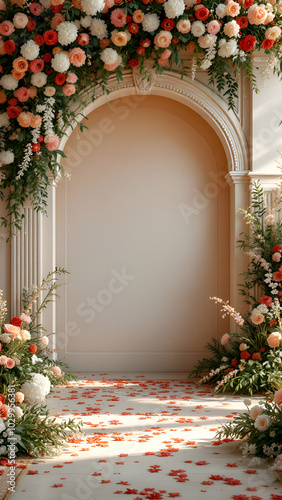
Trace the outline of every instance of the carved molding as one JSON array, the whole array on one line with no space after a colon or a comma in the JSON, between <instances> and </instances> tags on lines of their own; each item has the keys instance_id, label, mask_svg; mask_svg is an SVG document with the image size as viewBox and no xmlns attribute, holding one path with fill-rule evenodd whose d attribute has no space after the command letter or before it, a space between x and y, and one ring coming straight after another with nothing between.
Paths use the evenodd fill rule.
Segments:
<instances>
[{"instance_id":1,"label":"carved molding","mask_svg":"<svg viewBox=\"0 0 282 500\"><path fill-rule=\"evenodd\" d=\"M132 74L137 94L144 95L149 95L156 80L157 75L156 70L154 66L154 61L148 60L144 63L144 71L141 73L139 68L132 68Z\"/></svg>"}]
</instances>

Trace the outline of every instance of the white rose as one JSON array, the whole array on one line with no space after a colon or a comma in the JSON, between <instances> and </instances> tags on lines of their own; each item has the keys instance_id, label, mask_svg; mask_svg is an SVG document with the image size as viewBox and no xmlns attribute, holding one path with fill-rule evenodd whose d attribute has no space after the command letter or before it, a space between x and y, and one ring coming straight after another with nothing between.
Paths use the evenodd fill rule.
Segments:
<instances>
[{"instance_id":1,"label":"white rose","mask_svg":"<svg viewBox=\"0 0 282 500\"><path fill-rule=\"evenodd\" d=\"M14 154L11 150L8 150L0 152L0 163L4 164L2 165L7 165L12 163L14 160Z\"/></svg>"},{"instance_id":2,"label":"white rose","mask_svg":"<svg viewBox=\"0 0 282 500\"><path fill-rule=\"evenodd\" d=\"M44 336L40 338L40 342L45 346L48 346L49 342L49 340L47 336Z\"/></svg>"},{"instance_id":3,"label":"white rose","mask_svg":"<svg viewBox=\"0 0 282 500\"><path fill-rule=\"evenodd\" d=\"M44 95L50 97L51 97L55 94L56 90L53 86L46 86L46 88L44 90Z\"/></svg>"},{"instance_id":4,"label":"white rose","mask_svg":"<svg viewBox=\"0 0 282 500\"><path fill-rule=\"evenodd\" d=\"M0 341L4 343L10 343L11 341L11 337L7 334L3 333L5 334L1 334L0 337Z\"/></svg>"},{"instance_id":5,"label":"white rose","mask_svg":"<svg viewBox=\"0 0 282 500\"><path fill-rule=\"evenodd\" d=\"M116 50L111 48L105 48L101 53L100 57L102 61L106 64L115 64L117 61L119 56Z\"/></svg>"},{"instance_id":6,"label":"white rose","mask_svg":"<svg viewBox=\"0 0 282 500\"><path fill-rule=\"evenodd\" d=\"M98 12L102 12L105 6L105 4L104 0L81 0L81 5L83 13L84 11L87 15L91 16L95 16Z\"/></svg>"},{"instance_id":7,"label":"white rose","mask_svg":"<svg viewBox=\"0 0 282 500\"><path fill-rule=\"evenodd\" d=\"M23 341L30 340L31 338L30 332L27 330L22 330L21 329L19 338Z\"/></svg>"},{"instance_id":8,"label":"white rose","mask_svg":"<svg viewBox=\"0 0 282 500\"><path fill-rule=\"evenodd\" d=\"M183 0L167 0L164 4L164 8L167 18L173 19L173 18L181 16L184 13L185 9L185 4Z\"/></svg>"},{"instance_id":9,"label":"white rose","mask_svg":"<svg viewBox=\"0 0 282 500\"><path fill-rule=\"evenodd\" d=\"M8 126L10 121L9 122L9 117L7 113L5 112L0 114L0 128L5 127L7 127ZM1 79L0 82L1 84Z\"/></svg>"},{"instance_id":10,"label":"white rose","mask_svg":"<svg viewBox=\"0 0 282 500\"><path fill-rule=\"evenodd\" d=\"M271 39L275 40L281 36L281 28L277 26L273 26L268 28L265 33L265 39Z\"/></svg>"},{"instance_id":11,"label":"white rose","mask_svg":"<svg viewBox=\"0 0 282 500\"><path fill-rule=\"evenodd\" d=\"M70 63L68 55L62 52L60 53L55 55L52 60L51 63L52 68L56 71L60 73L64 73L65 72L69 69Z\"/></svg>"},{"instance_id":12,"label":"white rose","mask_svg":"<svg viewBox=\"0 0 282 500\"><path fill-rule=\"evenodd\" d=\"M226 5L221 3L222 4L218 4L218 6L217 6L215 11L217 16L220 18L222 18L226 16Z\"/></svg>"},{"instance_id":13,"label":"white rose","mask_svg":"<svg viewBox=\"0 0 282 500\"><path fill-rule=\"evenodd\" d=\"M104 20L95 18L97 19L93 19L92 23L91 24L91 28L90 30L92 35L97 37L99 39L107 38L108 33L107 28L107 26Z\"/></svg>"},{"instance_id":14,"label":"white rose","mask_svg":"<svg viewBox=\"0 0 282 500\"><path fill-rule=\"evenodd\" d=\"M23 414L23 410L18 406L16 406L14 411L16 418L22 418Z\"/></svg>"},{"instance_id":15,"label":"white rose","mask_svg":"<svg viewBox=\"0 0 282 500\"><path fill-rule=\"evenodd\" d=\"M191 31L192 33L195 37L199 37L203 35L205 32L205 25L200 21L196 21L192 23Z\"/></svg>"},{"instance_id":16,"label":"white rose","mask_svg":"<svg viewBox=\"0 0 282 500\"><path fill-rule=\"evenodd\" d=\"M157 30L160 24L160 20L157 14L145 14L142 24L143 30L151 33Z\"/></svg>"},{"instance_id":17,"label":"white rose","mask_svg":"<svg viewBox=\"0 0 282 500\"><path fill-rule=\"evenodd\" d=\"M29 41L22 45L20 50L23 57L28 60L30 61L35 59L39 56L40 48L33 40L29 40Z\"/></svg>"},{"instance_id":18,"label":"white rose","mask_svg":"<svg viewBox=\"0 0 282 500\"><path fill-rule=\"evenodd\" d=\"M179 21L176 26L177 30L181 33L188 33L191 29L191 24L189 20L187 19L183 19Z\"/></svg>"},{"instance_id":19,"label":"white rose","mask_svg":"<svg viewBox=\"0 0 282 500\"><path fill-rule=\"evenodd\" d=\"M224 25L224 31L225 35L231 38L232 37L238 37L240 29L240 28L238 24L235 20L232 20Z\"/></svg>"},{"instance_id":20,"label":"white rose","mask_svg":"<svg viewBox=\"0 0 282 500\"><path fill-rule=\"evenodd\" d=\"M204 49L206 49L210 47L216 43L217 37L214 35L206 34L206 35L199 37L198 42L200 47Z\"/></svg>"},{"instance_id":21,"label":"white rose","mask_svg":"<svg viewBox=\"0 0 282 500\"><path fill-rule=\"evenodd\" d=\"M78 29L76 25L72 22L67 21L60 23L57 27L58 35L58 39L59 43L65 46L70 44L74 42L77 38L78 33Z\"/></svg>"},{"instance_id":22,"label":"white rose","mask_svg":"<svg viewBox=\"0 0 282 500\"><path fill-rule=\"evenodd\" d=\"M7 451L7 447L5 445L1 445L3 446L0 446L0 456L2 455L6 455Z\"/></svg>"},{"instance_id":23,"label":"white rose","mask_svg":"<svg viewBox=\"0 0 282 500\"><path fill-rule=\"evenodd\" d=\"M47 80L47 76L46 74L42 72L37 72L39 73L33 73L31 77L31 84L35 86L36 87L40 88L46 85Z\"/></svg>"},{"instance_id":24,"label":"white rose","mask_svg":"<svg viewBox=\"0 0 282 500\"><path fill-rule=\"evenodd\" d=\"M206 59L201 63L200 67L201 69L206 70L212 65L212 61L208 59Z\"/></svg>"},{"instance_id":25,"label":"white rose","mask_svg":"<svg viewBox=\"0 0 282 500\"><path fill-rule=\"evenodd\" d=\"M5 75L1 77L0 82L0 84L4 89L9 90L14 90L18 87L19 81L15 79L12 75L8 74L10 75Z\"/></svg>"}]
</instances>

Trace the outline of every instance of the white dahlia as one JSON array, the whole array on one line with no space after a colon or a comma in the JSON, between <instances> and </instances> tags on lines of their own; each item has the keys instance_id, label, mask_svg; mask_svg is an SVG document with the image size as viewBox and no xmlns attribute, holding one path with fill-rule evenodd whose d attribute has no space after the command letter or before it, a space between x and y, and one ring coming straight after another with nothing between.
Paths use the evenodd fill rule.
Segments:
<instances>
[{"instance_id":1,"label":"white dahlia","mask_svg":"<svg viewBox=\"0 0 282 500\"><path fill-rule=\"evenodd\" d=\"M7 165L12 163L14 160L14 154L11 150L8 150L0 152L0 163L4 164L2 165Z\"/></svg>"},{"instance_id":2,"label":"white dahlia","mask_svg":"<svg viewBox=\"0 0 282 500\"><path fill-rule=\"evenodd\" d=\"M205 25L200 21L196 21L192 23L191 32L194 35L192 36L198 37L202 36L205 32Z\"/></svg>"},{"instance_id":3,"label":"white dahlia","mask_svg":"<svg viewBox=\"0 0 282 500\"><path fill-rule=\"evenodd\" d=\"M76 25L72 22L66 21L61 23L57 26L58 36L58 40L60 44L65 46L70 44L74 42L76 40L78 33L78 29Z\"/></svg>"},{"instance_id":4,"label":"white dahlia","mask_svg":"<svg viewBox=\"0 0 282 500\"><path fill-rule=\"evenodd\" d=\"M84 17L82 17L80 21L82 27L83 26L85 28L89 28L92 22L92 17L88 15Z\"/></svg>"},{"instance_id":5,"label":"white dahlia","mask_svg":"<svg viewBox=\"0 0 282 500\"><path fill-rule=\"evenodd\" d=\"M33 40L29 40L29 41L22 45L21 48L21 53L24 58L30 61L35 59L39 56L40 48Z\"/></svg>"},{"instance_id":6,"label":"white dahlia","mask_svg":"<svg viewBox=\"0 0 282 500\"><path fill-rule=\"evenodd\" d=\"M157 30L160 24L160 20L157 14L153 13L155 14L145 14L142 24L143 30L151 33Z\"/></svg>"},{"instance_id":7,"label":"white dahlia","mask_svg":"<svg viewBox=\"0 0 282 500\"><path fill-rule=\"evenodd\" d=\"M39 73L33 73L31 77L31 84L36 87L40 88L46 85L47 81L47 76L46 74L42 72L37 72Z\"/></svg>"},{"instance_id":8,"label":"white dahlia","mask_svg":"<svg viewBox=\"0 0 282 500\"><path fill-rule=\"evenodd\" d=\"M0 114L0 128L3 127L7 127L9 124L9 117L7 113L5 112ZM0 81L1 83L1 79Z\"/></svg>"},{"instance_id":9,"label":"white dahlia","mask_svg":"<svg viewBox=\"0 0 282 500\"><path fill-rule=\"evenodd\" d=\"M49 394L50 390L50 382L49 378L39 373L33 375L31 382L26 382L22 385L21 390L25 396L25 400L29 403L33 405L37 403L42 403L45 401L45 397Z\"/></svg>"},{"instance_id":10,"label":"white dahlia","mask_svg":"<svg viewBox=\"0 0 282 500\"><path fill-rule=\"evenodd\" d=\"M111 48L105 48L101 53L101 60L106 64L115 64L117 61L119 56L116 50Z\"/></svg>"},{"instance_id":11,"label":"white dahlia","mask_svg":"<svg viewBox=\"0 0 282 500\"><path fill-rule=\"evenodd\" d=\"M236 40L232 39L227 42L224 38L219 41L218 48L219 46L218 55L223 58L227 58L237 54L238 52L238 48Z\"/></svg>"},{"instance_id":12,"label":"white dahlia","mask_svg":"<svg viewBox=\"0 0 282 500\"><path fill-rule=\"evenodd\" d=\"M221 3L216 7L215 13L216 11L216 15L220 18L222 18L226 16L226 5Z\"/></svg>"},{"instance_id":13,"label":"white dahlia","mask_svg":"<svg viewBox=\"0 0 282 500\"><path fill-rule=\"evenodd\" d=\"M4 89L9 90L14 90L18 87L19 81L15 79L12 75L8 74L10 75L5 75L1 77L0 82L0 84Z\"/></svg>"},{"instance_id":14,"label":"white dahlia","mask_svg":"<svg viewBox=\"0 0 282 500\"><path fill-rule=\"evenodd\" d=\"M198 42L200 47L204 49L206 49L210 47L216 43L217 38L215 35L207 34L206 35L199 37Z\"/></svg>"},{"instance_id":15,"label":"white dahlia","mask_svg":"<svg viewBox=\"0 0 282 500\"><path fill-rule=\"evenodd\" d=\"M105 6L105 1L103 0L81 0L81 3L82 11L86 13L87 15L94 16L99 12L102 12Z\"/></svg>"},{"instance_id":16,"label":"white dahlia","mask_svg":"<svg viewBox=\"0 0 282 500\"><path fill-rule=\"evenodd\" d=\"M91 28L90 30L92 35L97 37L100 40L107 37L108 33L107 28L107 26L104 20L95 18L92 22L91 24Z\"/></svg>"},{"instance_id":17,"label":"white dahlia","mask_svg":"<svg viewBox=\"0 0 282 500\"><path fill-rule=\"evenodd\" d=\"M52 60L51 63L52 68L56 71L62 73L66 72L69 69L70 63L68 55L62 52L60 53L55 55Z\"/></svg>"},{"instance_id":18,"label":"white dahlia","mask_svg":"<svg viewBox=\"0 0 282 500\"><path fill-rule=\"evenodd\" d=\"M185 4L183 0L167 0L164 4L164 8L166 16L171 19L181 16L184 12L185 8Z\"/></svg>"}]
</instances>

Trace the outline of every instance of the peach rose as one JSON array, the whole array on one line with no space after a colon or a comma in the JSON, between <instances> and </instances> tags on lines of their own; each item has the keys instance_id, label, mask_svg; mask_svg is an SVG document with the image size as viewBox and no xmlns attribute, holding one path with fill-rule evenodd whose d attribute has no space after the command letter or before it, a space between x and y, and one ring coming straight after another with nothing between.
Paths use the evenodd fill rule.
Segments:
<instances>
[{"instance_id":1,"label":"peach rose","mask_svg":"<svg viewBox=\"0 0 282 500\"><path fill-rule=\"evenodd\" d=\"M30 126L33 128L36 128L41 126L42 122L42 117L38 115L33 115L31 118L30 122Z\"/></svg>"},{"instance_id":2,"label":"peach rose","mask_svg":"<svg viewBox=\"0 0 282 500\"><path fill-rule=\"evenodd\" d=\"M0 24L0 34L3 36L7 36L7 37L11 35L14 31L14 27L12 22L10 21L5 21L1 23Z\"/></svg>"},{"instance_id":3,"label":"peach rose","mask_svg":"<svg viewBox=\"0 0 282 500\"><path fill-rule=\"evenodd\" d=\"M77 48L73 48L69 53L69 59L71 64L77 67L80 67L84 65L86 59L86 55L84 51L80 48L76 47Z\"/></svg>"},{"instance_id":4,"label":"peach rose","mask_svg":"<svg viewBox=\"0 0 282 500\"><path fill-rule=\"evenodd\" d=\"M49 340L47 336L44 336L40 338L40 343L41 341L42 345L46 347L49 343Z\"/></svg>"},{"instance_id":5,"label":"peach rose","mask_svg":"<svg viewBox=\"0 0 282 500\"><path fill-rule=\"evenodd\" d=\"M229 38L234 37L238 37L240 28L238 24L234 19L233 21L229 22L224 25L224 31L225 35L229 37Z\"/></svg>"},{"instance_id":6,"label":"peach rose","mask_svg":"<svg viewBox=\"0 0 282 500\"><path fill-rule=\"evenodd\" d=\"M61 14L62 13L58 13L52 18L51 25L51 29L55 30L59 24L60 24L65 21L65 15Z\"/></svg>"},{"instance_id":7,"label":"peach rose","mask_svg":"<svg viewBox=\"0 0 282 500\"><path fill-rule=\"evenodd\" d=\"M16 392L15 395L15 402L18 403L22 403L24 400L24 394L21 392Z\"/></svg>"},{"instance_id":8,"label":"peach rose","mask_svg":"<svg viewBox=\"0 0 282 500\"><path fill-rule=\"evenodd\" d=\"M4 90L1 90L0 93L0 104L2 104L6 102L7 98L5 93Z\"/></svg>"},{"instance_id":9,"label":"peach rose","mask_svg":"<svg viewBox=\"0 0 282 500\"><path fill-rule=\"evenodd\" d=\"M247 344L243 343L242 342L239 346L239 350L242 351L244 351L248 349L248 348Z\"/></svg>"},{"instance_id":10,"label":"peach rose","mask_svg":"<svg viewBox=\"0 0 282 500\"><path fill-rule=\"evenodd\" d=\"M90 41L90 36L86 33L81 33L78 37L78 41L79 45L84 46L88 45Z\"/></svg>"},{"instance_id":11,"label":"peach rose","mask_svg":"<svg viewBox=\"0 0 282 500\"><path fill-rule=\"evenodd\" d=\"M154 41L155 45L158 47L163 48L167 48L171 43L172 38L172 34L170 32L163 30L162 30L155 36Z\"/></svg>"},{"instance_id":12,"label":"peach rose","mask_svg":"<svg viewBox=\"0 0 282 500\"><path fill-rule=\"evenodd\" d=\"M259 324L263 323L264 319L264 316L263 315L259 313L256 313L251 316L251 320L255 325L259 325Z\"/></svg>"},{"instance_id":13,"label":"peach rose","mask_svg":"<svg viewBox=\"0 0 282 500\"><path fill-rule=\"evenodd\" d=\"M274 401L278 406L282 404L282 388L279 389L279 390L275 392L274 397Z\"/></svg>"},{"instance_id":14,"label":"peach rose","mask_svg":"<svg viewBox=\"0 0 282 500\"><path fill-rule=\"evenodd\" d=\"M11 358L7 358L7 360L5 366L6 368L10 369L14 368L15 364L15 361Z\"/></svg>"},{"instance_id":15,"label":"peach rose","mask_svg":"<svg viewBox=\"0 0 282 500\"><path fill-rule=\"evenodd\" d=\"M36 87L32 86L28 88L29 93L29 97L32 99L36 97L37 95L37 91Z\"/></svg>"},{"instance_id":16,"label":"peach rose","mask_svg":"<svg viewBox=\"0 0 282 500\"><path fill-rule=\"evenodd\" d=\"M3 404L2 406L1 404L0 411L0 418L4 419L8 418L9 414L9 407L7 405Z\"/></svg>"},{"instance_id":17,"label":"peach rose","mask_svg":"<svg viewBox=\"0 0 282 500\"><path fill-rule=\"evenodd\" d=\"M257 417L262 414L262 410L260 406L256 405L252 407L250 411L250 415L252 419L252 420L256 420Z\"/></svg>"},{"instance_id":18,"label":"peach rose","mask_svg":"<svg viewBox=\"0 0 282 500\"><path fill-rule=\"evenodd\" d=\"M230 335L226 333L227 334L224 334L221 338L221 345L224 345L229 341Z\"/></svg>"},{"instance_id":19,"label":"peach rose","mask_svg":"<svg viewBox=\"0 0 282 500\"><path fill-rule=\"evenodd\" d=\"M259 25L263 24L265 21L267 16L267 12L264 5L260 5L254 4L249 8L248 13L248 17L250 24Z\"/></svg>"},{"instance_id":20,"label":"peach rose","mask_svg":"<svg viewBox=\"0 0 282 500\"><path fill-rule=\"evenodd\" d=\"M11 339L13 339L17 337L20 333L20 328L17 326L16 326L9 324L5 324L4 327L3 331L9 335Z\"/></svg>"},{"instance_id":21,"label":"peach rose","mask_svg":"<svg viewBox=\"0 0 282 500\"><path fill-rule=\"evenodd\" d=\"M45 137L44 141L46 145L46 147L49 151L53 151L57 149L59 145L59 139L57 135L55 134L48 136Z\"/></svg>"},{"instance_id":22,"label":"peach rose","mask_svg":"<svg viewBox=\"0 0 282 500\"><path fill-rule=\"evenodd\" d=\"M75 87L75 85L71 84L67 84L62 87L62 90L65 96L69 96L74 94L76 90Z\"/></svg>"},{"instance_id":23,"label":"peach rose","mask_svg":"<svg viewBox=\"0 0 282 500\"><path fill-rule=\"evenodd\" d=\"M111 64L106 64L105 62L104 66L104 70L105 69L108 71L113 71L122 63L122 59L121 56L118 56L117 61L115 63Z\"/></svg>"},{"instance_id":24,"label":"peach rose","mask_svg":"<svg viewBox=\"0 0 282 500\"><path fill-rule=\"evenodd\" d=\"M182 19L177 23L176 27L179 32L184 34L188 33L191 29L191 24L189 20L187 19Z\"/></svg>"},{"instance_id":25,"label":"peach rose","mask_svg":"<svg viewBox=\"0 0 282 500\"><path fill-rule=\"evenodd\" d=\"M21 57L17 57L19 58L14 59L12 64L14 69L19 72L25 72L28 70L29 64L28 66L28 62L25 58Z\"/></svg>"},{"instance_id":26,"label":"peach rose","mask_svg":"<svg viewBox=\"0 0 282 500\"><path fill-rule=\"evenodd\" d=\"M266 39L270 39L275 40L280 37L281 33L281 28L277 26L273 26L268 28L265 33L265 37Z\"/></svg>"},{"instance_id":27,"label":"peach rose","mask_svg":"<svg viewBox=\"0 0 282 500\"><path fill-rule=\"evenodd\" d=\"M6 11L6 5L3 0L0 0L0 10L2 11Z\"/></svg>"},{"instance_id":28,"label":"peach rose","mask_svg":"<svg viewBox=\"0 0 282 500\"><path fill-rule=\"evenodd\" d=\"M192 41L188 43L186 47L186 50L189 52L193 52L195 49L195 42Z\"/></svg>"},{"instance_id":29,"label":"peach rose","mask_svg":"<svg viewBox=\"0 0 282 500\"><path fill-rule=\"evenodd\" d=\"M280 252L275 252L272 256L272 261L275 262L280 262L281 258L281 256Z\"/></svg>"},{"instance_id":30,"label":"peach rose","mask_svg":"<svg viewBox=\"0 0 282 500\"><path fill-rule=\"evenodd\" d=\"M144 13L139 9L135 11L134 10L133 17L133 21L136 23L142 23L142 22L144 18Z\"/></svg>"},{"instance_id":31,"label":"peach rose","mask_svg":"<svg viewBox=\"0 0 282 500\"><path fill-rule=\"evenodd\" d=\"M29 324L31 323L31 317L23 312L22 314L21 312L20 318L24 323Z\"/></svg>"},{"instance_id":32,"label":"peach rose","mask_svg":"<svg viewBox=\"0 0 282 500\"><path fill-rule=\"evenodd\" d=\"M231 0L227 3L226 8L226 15L233 17L239 16L238 15L240 11L240 5L236 2L232 0Z\"/></svg>"},{"instance_id":33,"label":"peach rose","mask_svg":"<svg viewBox=\"0 0 282 500\"><path fill-rule=\"evenodd\" d=\"M61 371L60 367L56 366L52 366L54 367L51 367L51 371L53 372L56 377L60 377L61 375Z\"/></svg>"},{"instance_id":34,"label":"peach rose","mask_svg":"<svg viewBox=\"0 0 282 500\"><path fill-rule=\"evenodd\" d=\"M0 358L0 365L5 366L6 363L8 358L4 355L1 355Z\"/></svg>"},{"instance_id":35,"label":"peach rose","mask_svg":"<svg viewBox=\"0 0 282 500\"><path fill-rule=\"evenodd\" d=\"M121 47L126 45L128 41L128 38L125 32L123 31L119 32L113 32L112 36L111 37L112 42L117 46Z\"/></svg>"},{"instance_id":36,"label":"peach rose","mask_svg":"<svg viewBox=\"0 0 282 500\"><path fill-rule=\"evenodd\" d=\"M19 12L15 14L13 18L13 23L16 29L24 29L26 26L28 22L28 17L23 13Z\"/></svg>"},{"instance_id":37,"label":"peach rose","mask_svg":"<svg viewBox=\"0 0 282 500\"><path fill-rule=\"evenodd\" d=\"M76 83L78 78L77 79L77 75L75 73L71 72L69 72L67 77L66 80L69 83Z\"/></svg>"},{"instance_id":38,"label":"peach rose","mask_svg":"<svg viewBox=\"0 0 282 500\"><path fill-rule=\"evenodd\" d=\"M105 0L105 6L102 12L103 13L105 14L108 13L109 9L113 7L115 5L115 1L113 0Z\"/></svg>"},{"instance_id":39,"label":"peach rose","mask_svg":"<svg viewBox=\"0 0 282 500\"><path fill-rule=\"evenodd\" d=\"M20 80L25 77L26 73L24 72L20 72L14 69L14 70L11 71L11 75L17 80Z\"/></svg>"},{"instance_id":40,"label":"peach rose","mask_svg":"<svg viewBox=\"0 0 282 500\"><path fill-rule=\"evenodd\" d=\"M279 347L281 340L281 334L278 332L272 332L267 338L267 342L270 348L274 348Z\"/></svg>"},{"instance_id":41,"label":"peach rose","mask_svg":"<svg viewBox=\"0 0 282 500\"><path fill-rule=\"evenodd\" d=\"M17 120L18 122L21 127L26 128L30 126L30 117L28 113L24 112L21 112L17 118Z\"/></svg>"},{"instance_id":42,"label":"peach rose","mask_svg":"<svg viewBox=\"0 0 282 500\"><path fill-rule=\"evenodd\" d=\"M53 48L52 51L53 55L55 55L60 53L64 50L60 47L57 46Z\"/></svg>"}]
</instances>

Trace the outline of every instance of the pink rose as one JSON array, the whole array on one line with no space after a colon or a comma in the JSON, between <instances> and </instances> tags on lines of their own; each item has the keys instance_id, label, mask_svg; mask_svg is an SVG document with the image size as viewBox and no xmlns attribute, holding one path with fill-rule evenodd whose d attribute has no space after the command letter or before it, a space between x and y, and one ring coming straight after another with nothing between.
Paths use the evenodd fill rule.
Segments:
<instances>
[{"instance_id":1,"label":"pink rose","mask_svg":"<svg viewBox=\"0 0 282 500\"><path fill-rule=\"evenodd\" d=\"M3 36L10 36L14 31L14 27L11 21L5 21L0 24L0 34Z\"/></svg>"},{"instance_id":2,"label":"pink rose","mask_svg":"<svg viewBox=\"0 0 282 500\"><path fill-rule=\"evenodd\" d=\"M102 14L104 14L108 13L109 9L113 7L115 5L115 1L113 0L105 0L105 6L102 12L104 13Z\"/></svg>"},{"instance_id":3,"label":"pink rose","mask_svg":"<svg viewBox=\"0 0 282 500\"><path fill-rule=\"evenodd\" d=\"M21 320L27 324L30 324L31 320L31 317L30 316L25 314L26 313L21 313L20 318Z\"/></svg>"},{"instance_id":4,"label":"pink rose","mask_svg":"<svg viewBox=\"0 0 282 500\"><path fill-rule=\"evenodd\" d=\"M10 358L7 358L7 360L5 366L6 368L10 369L14 368L15 364L15 363L14 359Z\"/></svg>"},{"instance_id":5,"label":"pink rose","mask_svg":"<svg viewBox=\"0 0 282 500\"><path fill-rule=\"evenodd\" d=\"M76 74L72 72L70 72L67 77L66 80L68 83L72 83L73 84L77 82L77 78L78 79Z\"/></svg>"},{"instance_id":6,"label":"pink rose","mask_svg":"<svg viewBox=\"0 0 282 500\"><path fill-rule=\"evenodd\" d=\"M21 127L26 128L30 126L30 117L27 112L22 112L17 118L17 120L18 122Z\"/></svg>"},{"instance_id":7,"label":"pink rose","mask_svg":"<svg viewBox=\"0 0 282 500\"><path fill-rule=\"evenodd\" d=\"M264 316L263 315L259 313L256 313L251 316L251 320L255 325L259 325L259 324L263 323L264 319Z\"/></svg>"},{"instance_id":8,"label":"pink rose","mask_svg":"<svg viewBox=\"0 0 282 500\"><path fill-rule=\"evenodd\" d=\"M168 31L162 30L155 36L154 41L154 42L157 47L163 48L167 48L171 43L172 38L172 34Z\"/></svg>"},{"instance_id":9,"label":"pink rose","mask_svg":"<svg viewBox=\"0 0 282 500\"><path fill-rule=\"evenodd\" d=\"M221 25L220 24L218 21L214 20L207 25L207 31L209 34L216 35L220 30Z\"/></svg>"},{"instance_id":10,"label":"pink rose","mask_svg":"<svg viewBox=\"0 0 282 500\"><path fill-rule=\"evenodd\" d=\"M116 27L123 27L126 23L126 13L121 8L117 8L111 12L110 19L112 24Z\"/></svg>"},{"instance_id":11,"label":"pink rose","mask_svg":"<svg viewBox=\"0 0 282 500\"><path fill-rule=\"evenodd\" d=\"M44 66L44 61L41 59L34 59L29 63L29 67L31 71L31 72L36 73L41 72L43 70Z\"/></svg>"},{"instance_id":12,"label":"pink rose","mask_svg":"<svg viewBox=\"0 0 282 500\"><path fill-rule=\"evenodd\" d=\"M6 11L6 5L3 0L0 0L0 10L2 11Z\"/></svg>"},{"instance_id":13,"label":"pink rose","mask_svg":"<svg viewBox=\"0 0 282 500\"><path fill-rule=\"evenodd\" d=\"M65 21L65 15L61 14L62 13L58 13L52 18L51 25L51 29L54 30L56 29L58 25Z\"/></svg>"},{"instance_id":14,"label":"pink rose","mask_svg":"<svg viewBox=\"0 0 282 500\"><path fill-rule=\"evenodd\" d=\"M21 365L20 364L20 360L18 358L14 358L15 364L17 366Z\"/></svg>"},{"instance_id":15,"label":"pink rose","mask_svg":"<svg viewBox=\"0 0 282 500\"><path fill-rule=\"evenodd\" d=\"M6 363L8 358L4 355L1 355L0 358L0 365L4 365L4 367Z\"/></svg>"},{"instance_id":16,"label":"pink rose","mask_svg":"<svg viewBox=\"0 0 282 500\"><path fill-rule=\"evenodd\" d=\"M281 258L281 256L280 252L275 252L272 256L272 261L275 262L280 262Z\"/></svg>"},{"instance_id":17,"label":"pink rose","mask_svg":"<svg viewBox=\"0 0 282 500\"><path fill-rule=\"evenodd\" d=\"M71 84L67 84L62 87L62 90L65 96L69 96L74 94L76 92L75 85Z\"/></svg>"},{"instance_id":18,"label":"pink rose","mask_svg":"<svg viewBox=\"0 0 282 500\"><path fill-rule=\"evenodd\" d=\"M42 117L38 115L33 115L31 118L30 122L30 126L33 128L37 128L41 126L42 122Z\"/></svg>"},{"instance_id":19,"label":"pink rose","mask_svg":"<svg viewBox=\"0 0 282 500\"><path fill-rule=\"evenodd\" d=\"M59 145L59 139L57 135L55 134L48 136L45 137L44 141L46 145L46 147L49 151L53 151L57 149Z\"/></svg>"},{"instance_id":20,"label":"pink rose","mask_svg":"<svg viewBox=\"0 0 282 500\"><path fill-rule=\"evenodd\" d=\"M249 8L248 13L248 17L250 24L259 25L264 23L266 19L267 15L267 12L264 5L260 5L254 4Z\"/></svg>"},{"instance_id":21,"label":"pink rose","mask_svg":"<svg viewBox=\"0 0 282 500\"><path fill-rule=\"evenodd\" d=\"M224 345L229 341L230 335L226 333L227 334L224 334L221 338L221 345Z\"/></svg>"},{"instance_id":22,"label":"pink rose","mask_svg":"<svg viewBox=\"0 0 282 500\"><path fill-rule=\"evenodd\" d=\"M267 338L267 342L270 348L274 348L279 347L281 340L281 334L278 332L272 332Z\"/></svg>"},{"instance_id":23,"label":"pink rose","mask_svg":"<svg viewBox=\"0 0 282 500\"><path fill-rule=\"evenodd\" d=\"M231 0L227 3L226 8L226 15L233 17L239 16L238 15L240 11L240 5L236 2L232 0Z\"/></svg>"},{"instance_id":24,"label":"pink rose","mask_svg":"<svg viewBox=\"0 0 282 500\"><path fill-rule=\"evenodd\" d=\"M171 55L171 51L169 49L165 49L163 53L161 55L161 59L165 60L169 59L170 55Z\"/></svg>"},{"instance_id":25,"label":"pink rose","mask_svg":"<svg viewBox=\"0 0 282 500\"><path fill-rule=\"evenodd\" d=\"M44 10L43 6L40 4L36 2L32 2L29 7L30 12L34 15L37 16L39 16Z\"/></svg>"},{"instance_id":26,"label":"pink rose","mask_svg":"<svg viewBox=\"0 0 282 500\"><path fill-rule=\"evenodd\" d=\"M15 395L15 402L18 403L22 403L24 400L24 394L21 392L16 392Z\"/></svg>"},{"instance_id":27,"label":"pink rose","mask_svg":"<svg viewBox=\"0 0 282 500\"><path fill-rule=\"evenodd\" d=\"M4 327L3 331L8 334L11 338L12 339L16 338L20 333L20 328L17 326L16 326L9 324L5 324Z\"/></svg>"},{"instance_id":28,"label":"pink rose","mask_svg":"<svg viewBox=\"0 0 282 500\"><path fill-rule=\"evenodd\" d=\"M60 377L61 375L61 371L60 367L56 366L53 366L51 369L51 370L54 374L55 376Z\"/></svg>"},{"instance_id":29,"label":"pink rose","mask_svg":"<svg viewBox=\"0 0 282 500\"><path fill-rule=\"evenodd\" d=\"M279 390L275 392L274 397L274 401L278 406L282 404L282 388L279 389Z\"/></svg>"},{"instance_id":30,"label":"pink rose","mask_svg":"<svg viewBox=\"0 0 282 500\"><path fill-rule=\"evenodd\" d=\"M21 87L17 89L16 89L15 93L15 97L21 102L26 102L29 98L29 92L27 88L25 87Z\"/></svg>"},{"instance_id":31,"label":"pink rose","mask_svg":"<svg viewBox=\"0 0 282 500\"><path fill-rule=\"evenodd\" d=\"M80 66L84 65L86 59L86 55L85 53L81 48L75 47L69 53L69 59L71 64L77 67L82 67Z\"/></svg>"}]
</instances>

